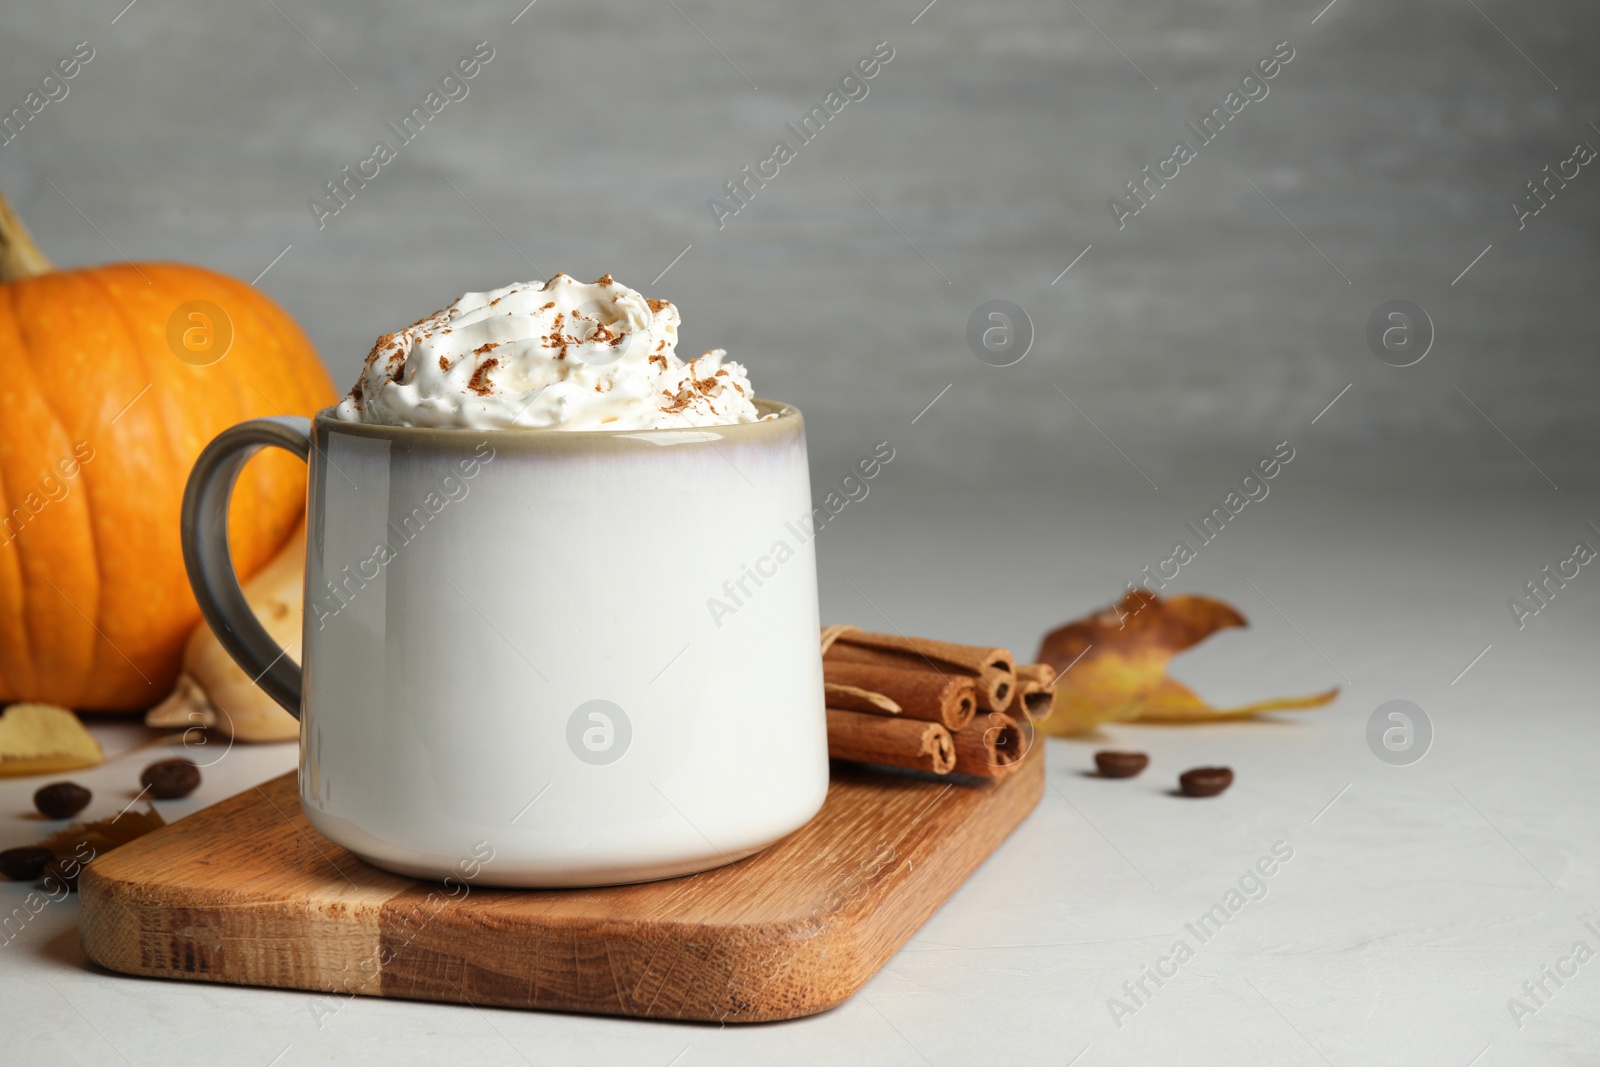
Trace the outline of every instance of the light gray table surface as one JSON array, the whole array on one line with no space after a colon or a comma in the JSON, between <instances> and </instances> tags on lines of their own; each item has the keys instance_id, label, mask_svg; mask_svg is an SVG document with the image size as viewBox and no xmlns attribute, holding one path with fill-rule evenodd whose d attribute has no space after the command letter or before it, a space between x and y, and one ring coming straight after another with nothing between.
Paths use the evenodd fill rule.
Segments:
<instances>
[{"instance_id":1,"label":"light gray table surface","mask_svg":"<svg viewBox=\"0 0 1600 1067\"><path fill-rule=\"evenodd\" d=\"M82 39L96 56L0 153L0 184L57 263L179 258L254 279L301 320L342 387L374 337L471 290L555 272L616 277L684 309L684 352L725 345L761 388L806 410L816 495L885 439L897 457L818 539L823 619L1009 645L1026 657L1046 630L1115 597L1283 440L1296 458L1167 589L1225 597L1252 620L1178 659L1173 672L1220 705L1342 686L1330 709L1194 730L1128 726L1049 744L1049 786L1037 811L853 1000L821 1016L778 1025L724 1028L361 999L323 1018L310 994L123 978L88 967L76 942L76 902L49 906L0 948L0 1013L8 1062L179 1064L617 1063L1156 1064L1592 1064L1600 1055L1600 961L1566 965L1578 941L1600 953L1596 698L1600 575L1587 566L1520 628L1507 603L1582 540L1600 549L1595 300L1600 175L1586 165L1521 227L1511 204L1583 142L1600 146L1594 5L1477 0L1155 3L573 3L100 3L0 11L0 108L10 109ZM307 204L479 40L496 50L472 86L320 231ZM882 40L895 58L720 230L706 204ZM1121 230L1108 203L1284 40L1295 58ZM1424 306L1436 332L1426 359L1401 369L1376 359L1364 335L1374 308L1396 298ZM293 767L293 746L235 747L169 815L184 814ZM1026 359L1004 368L975 359L964 333L980 302L1020 304L1036 334ZM126 805L148 734L136 725L95 722L112 762L77 777L97 791L92 816ZM1393 698L1421 707L1435 736L1420 762L1392 767L1368 747L1368 717ZM1203 944L1184 932L1279 841L1294 854L1220 933ZM1216 761L1239 776L1222 798L1192 803L1166 794L1179 770ZM0 781L0 848L33 840L28 781ZM1151 770L1123 783L1084 774L1106 743L1150 751ZM1137 1004L1124 989L1187 935L1195 955ZM23 888L0 883L0 912L17 907Z\"/></svg>"}]
</instances>

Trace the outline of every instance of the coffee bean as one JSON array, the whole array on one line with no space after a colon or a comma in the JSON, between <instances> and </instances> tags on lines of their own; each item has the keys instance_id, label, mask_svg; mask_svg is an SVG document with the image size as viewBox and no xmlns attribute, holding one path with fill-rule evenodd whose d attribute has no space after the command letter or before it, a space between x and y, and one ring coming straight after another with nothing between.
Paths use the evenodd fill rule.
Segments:
<instances>
[{"instance_id":1,"label":"coffee bean","mask_svg":"<svg viewBox=\"0 0 1600 1067\"><path fill-rule=\"evenodd\" d=\"M69 818L81 811L87 806L92 798L91 791L74 782L64 781L50 784L40 788L34 795L34 802L38 811L46 817L52 819L62 819Z\"/></svg>"},{"instance_id":2,"label":"coffee bean","mask_svg":"<svg viewBox=\"0 0 1600 1067\"><path fill-rule=\"evenodd\" d=\"M1126 778L1136 776L1146 768L1149 762L1149 756L1141 752L1110 750L1103 750L1095 753L1095 761L1101 777L1110 778Z\"/></svg>"},{"instance_id":3,"label":"coffee bean","mask_svg":"<svg viewBox=\"0 0 1600 1067\"><path fill-rule=\"evenodd\" d=\"M1230 786L1233 780L1233 772L1228 767L1198 767L1185 772L1179 778L1180 789L1184 795L1192 797L1208 797L1220 794Z\"/></svg>"},{"instance_id":4,"label":"coffee bean","mask_svg":"<svg viewBox=\"0 0 1600 1067\"><path fill-rule=\"evenodd\" d=\"M71 891L77 891L80 876L85 866L73 857L56 857L46 864L43 874L43 882L47 890L53 891L63 886Z\"/></svg>"},{"instance_id":5,"label":"coffee bean","mask_svg":"<svg viewBox=\"0 0 1600 1067\"><path fill-rule=\"evenodd\" d=\"M0 872L13 881L34 881L40 878L46 867L54 858L53 851L41 847L27 846L0 851Z\"/></svg>"},{"instance_id":6,"label":"coffee bean","mask_svg":"<svg viewBox=\"0 0 1600 1067\"><path fill-rule=\"evenodd\" d=\"M158 799L174 799L189 795L200 783L201 777L198 767L191 761L184 759L169 759L150 764L141 774L141 784L149 789L152 796Z\"/></svg>"}]
</instances>

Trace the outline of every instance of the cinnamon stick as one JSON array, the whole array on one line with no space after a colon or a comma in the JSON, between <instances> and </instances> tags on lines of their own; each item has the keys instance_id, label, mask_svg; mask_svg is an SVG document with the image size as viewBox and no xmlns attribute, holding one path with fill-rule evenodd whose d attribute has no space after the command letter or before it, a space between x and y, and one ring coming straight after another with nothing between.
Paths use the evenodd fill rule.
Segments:
<instances>
[{"instance_id":1,"label":"cinnamon stick","mask_svg":"<svg viewBox=\"0 0 1600 1067\"><path fill-rule=\"evenodd\" d=\"M1055 670L1048 663L1022 664L1016 667L1016 686L1012 703L1005 713L1021 722L1037 722L1048 716L1052 709L1054 696Z\"/></svg>"},{"instance_id":2,"label":"cinnamon stick","mask_svg":"<svg viewBox=\"0 0 1600 1067\"><path fill-rule=\"evenodd\" d=\"M922 657L938 663L951 665L971 674L980 674L987 668L999 668L1010 674L1014 669L1011 654L1003 648L965 645L921 638L914 638L856 630L840 634L837 640L841 644L870 648Z\"/></svg>"},{"instance_id":3,"label":"cinnamon stick","mask_svg":"<svg viewBox=\"0 0 1600 1067\"><path fill-rule=\"evenodd\" d=\"M1009 705L1014 692L1015 682L1014 675L1008 664L1004 667L998 666L989 666L978 676L977 683L978 702L981 710L996 712L1000 712Z\"/></svg>"},{"instance_id":4,"label":"cinnamon stick","mask_svg":"<svg viewBox=\"0 0 1600 1067\"><path fill-rule=\"evenodd\" d=\"M970 723L977 710L975 679L961 674L940 675L928 670L921 671L873 664L832 661L824 659L825 683L880 694L899 708L905 717L938 722L954 733ZM829 706L865 711L874 709L836 701L830 695Z\"/></svg>"},{"instance_id":5,"label":"cinnamon stick","mask_svg":"<svg viewBox=\"0 0 1600 1067\"><path fill-rule=\"evenodd\" d=\"M848 710L891 715L900 714L903 710L901 705L884 693L853 685L834 682L825 678L824 690L826 706ZM914 716L921 719L927 716Z\"/></svg>"},{"instance_id":6,"label":"cinnamon stick","mask_svg":"<svg viewBox=\"0 0 1600 1067\"><path fill-rule=\"evenodd\" d=\"M829 755L834 758L928 771L938 774L947 774L956 765L956 753L951 733L938 723L912 719L833 708L826 711Z\"/></svg>"},{"instance_id":7,"label":"cinnamon stick","mask_svg":"<svg viewBox=\"0 0 1600 1067\"><path fill-rule=\"evenodd\" d=\"M1053 689L1057 675L1053 666L1047 663L1030 663L1017 665L1016 674L1019 683L1026 682L1032 683L1040 688L1049 688Z\"/></svg>"},{"instance_id":8,"label":"cinnamon stick","mask_svg":"<svg viewBox=\"0 0 1600 1067\"><path fill-rule=\"evenodd\" d=\"M956 755L955 768L958 772L982 777L999 778L1011 773L1019 767L1032 741L1032 727L1018 722L1004 713L993 712L976 720L967 728L953 735Z\"/></svg>"},{"instance_id":9,"label":"cinnamon stick","mask_svg":"<svg viewBox=\"0 0 1600 1067\"><path fill-rule=\"evenodd\" d=\"M851 624L837 624L821 629L821 653L825 655L838 638L846 633L855 632L859 629Z\"/></svg>"},{"instance_id":10,"label":"cinnamon stick","mask_svg":"<svg viewBox=\"0 0 1600 1067\"><path fill-rule=\"evenodd\" d=\"M823 657L825 661L859 663L927 672L943 675L964 675L975 679L979 709L986 710L1006 709L1012 699L1015 682L1010 653L1003 649L961 645L855 631L838 635Z\"/></svg>"}]
</instances>

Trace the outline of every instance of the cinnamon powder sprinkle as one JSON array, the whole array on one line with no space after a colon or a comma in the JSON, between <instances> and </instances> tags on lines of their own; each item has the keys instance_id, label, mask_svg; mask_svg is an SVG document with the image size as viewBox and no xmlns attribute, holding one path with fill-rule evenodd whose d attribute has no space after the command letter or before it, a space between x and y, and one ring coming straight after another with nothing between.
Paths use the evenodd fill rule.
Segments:
<instances>
[{"instance_id":1,"label":"cinnamon powder sprinkle","mask_svg":"<svg viewBox=\"0 0 1600 1067\"><path fill-rule=\"evenodd\" d=\"M560 348L556 358L562 360L567 358L569 339L563 335L564 319L564 313L558 311L554 317L550 334L541 338L542 344L548 348Z\"/></svg>"},{"instance_id":2,"label":"cinnamon powder sprinkle","mask_svg":"<svg viewBox=\"0 0 1600 1067\"><path fill-rule=\"evenodd\" d=\"M499 365L498 357L489 357L477 366L468 384L469 389L481 396L491 395L495 388L487 379L487 374Z\"/></svg>"},{"instance_id":3,"label":"cinnamon powder sprinkle","mask_svg":"<svg viewBox=\"0 0 1600 1067\"><path fill-rule=\"evenodd\" d=\"M375 342L367 358L368 366L376 361L382 351L387 348L397 348L395 332L380 336Z\"/></svg>"},{"instance_id":4,"label":"cinnamon powder sprinkle","mask_svg":"<svg viewBox=\"0 0 1600 1067\"><path fill-rule=\"evenodd\" d=\"M690 386L684 386L676 396L672 397L670 393L663 391L663 395L671 397L672 401L671 405L661 408L663 412L669 414L685 411L694 398L694 394Z\"/></svg>"},{"instance_id":5,"label":"cinnamon powder sprinkle","mask_svg":"<svg viewBox=\"0 0 1600 1067\"><path fill-rule=\"evenodd\" d=\"M400 332L405 333L411 332L424 325L439 319L448 315L448 308L441 308L415 322ZM386 339L398 336L397 334L391 334L379 339L382 344Z\"/></svg>"}]
</instances>

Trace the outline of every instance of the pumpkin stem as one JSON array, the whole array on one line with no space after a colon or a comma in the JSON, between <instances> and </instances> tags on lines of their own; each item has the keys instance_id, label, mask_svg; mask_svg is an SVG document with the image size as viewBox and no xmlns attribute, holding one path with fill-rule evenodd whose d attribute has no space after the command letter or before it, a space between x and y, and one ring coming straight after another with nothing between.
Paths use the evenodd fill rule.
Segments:
<instances>
[{"instance_id":1,"label":"pumpkin stem","mask_svg":"<svg viewBox=\"0 0 1600 1067\"><path fill-rule=\"evenodd\" d=\"M51 263L40 250L24 225L12 210L4 195L0 192L0 281L9 281L47 273L53 269Z\"/></svg>"}]
</instances>

